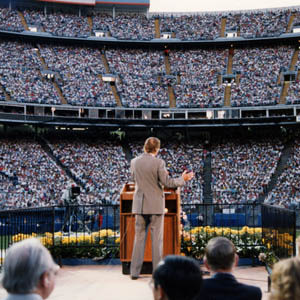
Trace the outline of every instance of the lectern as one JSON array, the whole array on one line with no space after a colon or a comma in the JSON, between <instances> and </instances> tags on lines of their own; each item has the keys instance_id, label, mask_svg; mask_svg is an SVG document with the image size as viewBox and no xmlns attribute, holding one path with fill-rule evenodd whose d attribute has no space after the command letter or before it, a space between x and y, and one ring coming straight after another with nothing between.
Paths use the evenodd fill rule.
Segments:
<instances>
[{"instance_id":1,"label":"lectern","mask_svg":"<svg viewBox=\"0 0 300 300\"><path fill-rule=\"evenodd\" d=\"M120 197L120 259L122 263L122 270L123 274L129 274L130 270L130 265L135 232L135 218L132 212L132 203L135 185L127 182L123 187ZM165 189L164 190L166 202L166 207L167 211L164 220L164 248L163 252L164 256L171 254L180 254L180 189ZM151 237L150 229L148 232L143 265L142 273L152 274L152 260Z\"/></svg>"}]
</instances>

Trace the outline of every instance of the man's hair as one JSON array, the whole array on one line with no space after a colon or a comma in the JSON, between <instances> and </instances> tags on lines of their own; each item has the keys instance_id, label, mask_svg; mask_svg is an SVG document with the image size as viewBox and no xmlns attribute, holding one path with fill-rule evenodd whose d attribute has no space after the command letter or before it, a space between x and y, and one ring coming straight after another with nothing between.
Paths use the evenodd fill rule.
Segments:
<instances>
[{"instance_id":1,"label":"man's hair","mask_svg":"<svg viewBox=\"0 0 300 300\"><path fill-rule=\"evenodd\" d=\"M57 267L52 258L48 250L36 239L32 238L33 239L27 239L12 245L7 252L4 261L3 270L2 285L9 293L18 294L24 294L32 292L36 288L41 277L44 272L57 269Z\"/></svg>"},{"instance_id":2,"label":"man's hair","mask_svg":"<svg viewBox=\"0 0 300 300\"><path fill-rule=\"evenodd\" d=\"M236 251L235 247L232 242L228 239L224 237L217 237L210 239L206 247L205 251L205 255L207 262L209 266L213 271L222 270L229 270L232 268L235 261L235 257Z\"/></svg>"},{"instance_id":3,"label":"man's hair","mask_svg":"<svg viewBox=\"0 0 300 300\"><path fill-rule=\"evenodd\" d=\"M160 149L160 140L158 138L154 137L150 137L146 139L144 146L144 152L149 153L153 153Z\"/></svg>"},{"instance_id":4,"label":"man's hair","mask_svg":"<svg viewBox=\"0 0 300 300\"><path fill-rule=\"evenodd\" d=\"M193 299L199 292L201 288L202 284L202 272L199 265L197 261L191 258L181 256L171 255L164 258L158 265L156 269L153 274L153 279L155 288L160 286L166 294L169 300L186 300Z\"/></svg>"}]
</instances>

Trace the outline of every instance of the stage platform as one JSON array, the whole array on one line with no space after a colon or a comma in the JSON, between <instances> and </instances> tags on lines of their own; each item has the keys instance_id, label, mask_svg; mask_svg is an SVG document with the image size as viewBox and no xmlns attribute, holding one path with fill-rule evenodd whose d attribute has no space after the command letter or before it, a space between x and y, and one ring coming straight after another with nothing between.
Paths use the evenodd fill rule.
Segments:
<instances>
[{"instance_id":1,"label":"stage platform","mask_svg":"<svg viewBox=\"0 0 300 300\"><path fill-rule=\"evenodd\" d=\"M112 300L117 300L121 299L126 300L153 300L152 292L149 283L151 275L142 275L140 279L132 281L128 275L122 275L121 265L102 265L100 266L63 266L59 272L56 281L56 286L53 292L48 299L51 300L95 300L99 299ZM268 300L267 285L267 273L264 267L250 267L238 267L234 273L238 280L244 283L259 286L262 290L264 300ZM0 291L0 298L2 299L6 296L6 292L1 286Z\"/></svg>"}]
</instances>

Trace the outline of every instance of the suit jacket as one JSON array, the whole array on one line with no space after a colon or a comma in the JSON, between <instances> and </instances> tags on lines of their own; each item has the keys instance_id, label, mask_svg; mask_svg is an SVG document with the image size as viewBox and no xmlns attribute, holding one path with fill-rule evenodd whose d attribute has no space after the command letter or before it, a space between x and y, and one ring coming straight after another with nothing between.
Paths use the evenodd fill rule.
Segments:
<instances>
[{"instance_id":1,"label":"suit jacket","mask_svg":"<svg viewBox=\"0 0 300 300\"><path fill-rule=\"evenodd\" d=\"M42 297L39 295L34 293L28 294L12 294L10 292L4 300L42 300Z\"/></svg>"},{"instance_id":2,"label":"suit jacket","mask_svg":"<svg viewBox=\"0 0 300 300\"><path fill-rule=\"evenodd\" d=\"M204 279L201 291L199 294L199 299L212 300L260 300L262 297L262 293L260 288L254 286L243 284L238 282L232 274L228 273L216 273L213 277L208 279Z\"/></svg>"},{"instance_id":3,"label":"suit jacket","mask_svg":"<svg viewBox=\"0 0 300 300\"><path fill-rule=\"evenodd\" d=\"M162 160L148 153L143 153L131 161L131 171L133 179L135 182L135 191L133 199L132 213L139 214L164 214L165 206L165 201L163 189L163 186L171 188L175 188L179 186L183 186L185 182L182 177L176 178L174 179L170 178L165 167L165 162Z\"/></svg>"}]
</instances>

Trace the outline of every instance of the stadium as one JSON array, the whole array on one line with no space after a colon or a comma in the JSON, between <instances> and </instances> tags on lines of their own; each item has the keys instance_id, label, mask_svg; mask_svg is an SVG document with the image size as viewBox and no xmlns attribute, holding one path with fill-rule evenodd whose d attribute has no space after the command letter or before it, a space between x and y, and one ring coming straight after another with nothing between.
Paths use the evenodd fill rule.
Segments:
<instances>
[{"instance_id":1,"label":"stadium","mask_svg":"<svg viewBox=\"0 0 300 300\"><path fill-rule=\"evenodd\" d=\"M184 234L198 228L210 227L215 236L220 228L223 236L226 228L232 238L232 230L260 229L259 248L247 245L241 257L255 259L269 244L280 259L296 253L296 230L300 225L299 213L300 209L300 126L300 6L254 10L188 13L149 13L150 1L144 0L18 1L7 0L0 3L0 180L1 264L9 245L29 236L38 236L59 260L69 256L112 259L121 257L119 248L122 219L120 196L123 186L131 181L129 161L143 152L144 140L150 136L157 136L162 143L159 155L165 162L170 176L177 177L185 170L194 170L195 178L180 190L182 215L176 215L182 222L180 253L200 259L204 248L195 252ZM93 246L95 252L87 254L91 241L95 238L99 247ZM72 252L63 250L63 243L70 244ZM77 237L71 242L64 242L63 238L73 238L75 231ZM126 259L122 269L125 274L128 267ZM236 247L241 246L242 239L237 238ZM205 230L205 243L210 238ZM70 202L76 209L69 209Z\"/></svg>"}]
</instances>

